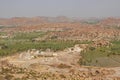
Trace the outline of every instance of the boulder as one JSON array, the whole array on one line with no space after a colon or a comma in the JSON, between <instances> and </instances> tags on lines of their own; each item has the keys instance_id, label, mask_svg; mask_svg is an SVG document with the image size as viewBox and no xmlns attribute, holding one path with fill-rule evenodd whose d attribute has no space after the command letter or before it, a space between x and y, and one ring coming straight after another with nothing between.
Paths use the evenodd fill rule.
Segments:
<instances>
[{"instance_id":1,"label":"boulder","mask_svg":"<svg viewBox=\"0 0 120 80\"><path fill-rule=\"evenodd\" d=\"M20 54L19 57L21 60L29 60L33 58L33 57L30 53L26 52L24 52Z\"/></svg>"}]
</instances>

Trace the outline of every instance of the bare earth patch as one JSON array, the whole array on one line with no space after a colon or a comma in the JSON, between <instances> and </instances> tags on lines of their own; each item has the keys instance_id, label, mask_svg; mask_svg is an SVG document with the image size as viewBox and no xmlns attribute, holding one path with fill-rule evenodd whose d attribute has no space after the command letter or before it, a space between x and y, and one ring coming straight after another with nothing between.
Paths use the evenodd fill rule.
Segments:
<instances>
[{"instance_id":1,"label":"bare earth patch","mask_svg":"<svg viewBox=\"0 0 120 80\"><path fill-rule=\"evenodd\" d=\"M8 65L7 62L7 61L2 63L2 64L7 65L4 67L3 65L1 65L0 77L5 78L7 76L11 77L8 79L13 80L14 80L18 78L21 80L27 79L32 80L120 80L120 67L112 68L107 68L93 67L81 66L78 64L78 60L81 58L79 49L77 52L74 48L74 51L67 50L67 51L49 52L43 52L41 57L39 54L39 56L29 59L24 60L20 59L19 55L18 54L13 56L6 57L1 59L2 61L4 60L8 60ZM4 72L2 71L6 71L6 73ZM13 66L9 65L10 64L13 64L11 65Z\"/></svg>"}]
</instances>

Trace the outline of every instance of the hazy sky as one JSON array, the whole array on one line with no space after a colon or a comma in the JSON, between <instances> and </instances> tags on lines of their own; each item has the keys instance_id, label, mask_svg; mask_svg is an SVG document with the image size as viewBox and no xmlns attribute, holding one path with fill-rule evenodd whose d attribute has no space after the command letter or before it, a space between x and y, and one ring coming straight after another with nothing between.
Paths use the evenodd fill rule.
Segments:
<instances>
[{"instance_id":1,"label":"hazy sky","mask_svg":"<svg viewBox=\"0 0 120 80\"><path fill-rule=\"evenodd\" d=\"M108 17L112 16L110 17L115 17L119 16L120 18L120 0L0 0L0 17L26 17L43 16L62 16L62 15L70 17Z\"/></svg>"}]
</instances>

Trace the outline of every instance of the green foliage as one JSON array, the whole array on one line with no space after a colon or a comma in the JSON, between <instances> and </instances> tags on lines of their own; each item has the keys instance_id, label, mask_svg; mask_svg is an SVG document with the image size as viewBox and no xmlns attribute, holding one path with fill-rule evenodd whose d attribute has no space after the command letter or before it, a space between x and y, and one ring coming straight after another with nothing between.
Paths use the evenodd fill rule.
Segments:
<instances>
[{"instance_id":1,"label":"green foliage","mask_svg":"<svg viewBox=\"0 0 120 80\"><path fill-rule=\"evenodd\" d=\"M112 41L113 45L110 50L111 50L111 54L113 54L120 55L120 41Z\"/></svg>"},{"instance_id":2,"label":"green foliage","mask_svg":"<svg viewBox=\"0 0 120 80\"><path fill-rule=\"evenodd\" d=\"M92 51L95 50L95 47L90 47L88 48Z\"/></svg>"},{"instance_id":3,"label":"green foliage","mask_svg":"<svg viewBox=\"0 0 120 80\"><path fill-rule=\"evenodd\" d=\"M25 39L30 40L34 38L43 36L45 33L41 32L34 32L22 33L18 32L20 33L16 33L15 37L13 38L17 40L22 40L20 39L24 40Z\"/></svg>"},{"instance_id":4,"label":"green foliage","mask_svg":"<svg viewBox=\"0 0 120 80\"><path fill-rule=\"evenodd\" d=\"M57 41L49 40L51 41L47 41L33 42L30 41L26 42L14 42L14 40L11 44L10 42L6 43L7 47L8 48L2 49L0 51L0 56L7 55L19 52L24 51L30 49L40 49L44 50L48 48L49 48L55 51L62 50L68 47L71 47L78 43L82 43L81 42L67 41Z\"/></svg>"},{"instance_id":5,"label":"green foliage","mask_svg":"<svg viewBox=\"0 0 120 80\"><path fill-rule=\"evenodd\" d=\"M112 41L112 46L108 47L102 47L94 48L90 46L87 50L82 52L81 54L83 58L83 59L79 61L80 63L81 64L86 65L90 66L88 65L93 66L100 66L104 67L108 66L106 67L115 66L120 66L120 41Z\"/></svg>"},{"instance_id":6,"label":"green foliage","mask_svg":"<svg viewBox=\"0 0 120 80\"><path fill-rule=\"evenodd\" d=\"M4 28L6 26L0 26L0 29Z\"/></svg>"},{"instance_id":7,"label":"green foliage","mask_svg":"<svg viewBox=\"0 0 120 80\"><path fill-rule=\"evenodd\" d=\"M7 34L4 32L0 32L0 36L3 36Z\"/></svg>"},{"instance_id":8,"label":"green foliage","mask_svg":"<svg viewBox=\"0 0 120 80\"><path fill-rule=\"evenodd\" d=\"M14 37L12 38L4 39L0 39L0 47L2 47L0 50L0 56L12 55L13 54L18 52L25 51L31 49L40 49L44 50L48 48L49 48L55 51L62 50L66 48L74 46L75 44L88 43L90 42L86 41L83 42L79 41L72 41L68 40L70 41L57 40L51 39L53 40L49 40L34 42L32 42L32 39L39 37L41 37L45 35L47 33L39 32L32 32L28 33L16 33Z\"/></svg>"}]
</instances>

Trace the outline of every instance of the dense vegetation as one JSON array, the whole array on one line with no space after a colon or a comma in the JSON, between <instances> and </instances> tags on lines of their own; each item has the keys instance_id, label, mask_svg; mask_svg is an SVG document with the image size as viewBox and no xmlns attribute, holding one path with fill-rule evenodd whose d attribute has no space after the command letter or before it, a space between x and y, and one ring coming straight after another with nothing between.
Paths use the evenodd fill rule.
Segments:
<instances>
[{"instance_id":1,"label":"dense vegetation","mask_svg":"<svg viewBox=\"0 0 120 80\"><path fill-rule=\"evenodd\" d=\"M48 48L55 51L60 50L62 50L68 47L74 46L75 44L82 43L89 43L85 41L86 42L76 41L70 41L54 40L55 39L51 40L47 40L37 41L33 42L32 39L39 37L42 37L48 33L40 32L31 32L29 33L16 33L12 38L0 39L0 49L1 47L0 52L0 56L4 56L13 54L18 52L25 51L29 49L40 49L44 50Z\"/></svg>"},{"instance_id":2,"label":"dense vegetation","mask_svg":"<svg viewBox=\"0 0 120 80\"><path fill-rule=\"evenodd\" d=\"M108 47L103 46L105 47L101 47L93 48L95 47L90 47L85 51L82 52L83 59L81 60L80 61L81 64L89 66L98 66L107 67L116 66L120 66L120 41L112 41L112 45Z\"/></svg>"}]
</instances>

